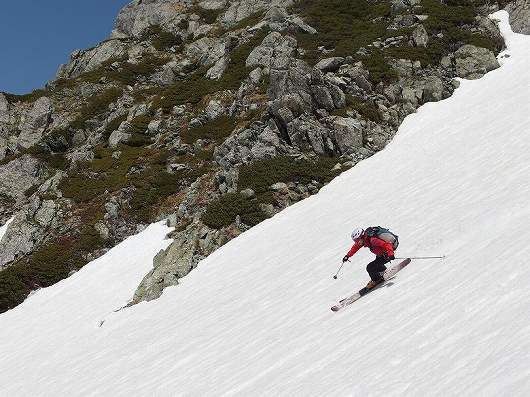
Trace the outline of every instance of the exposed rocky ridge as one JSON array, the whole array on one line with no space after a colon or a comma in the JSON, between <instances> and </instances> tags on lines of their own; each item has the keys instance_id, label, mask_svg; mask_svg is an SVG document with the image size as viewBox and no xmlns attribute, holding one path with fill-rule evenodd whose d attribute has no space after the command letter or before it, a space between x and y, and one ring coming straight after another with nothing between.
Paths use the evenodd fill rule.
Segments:
<instances>
[{"instance_id":1,"label":"exposed rocky ridge","mask_svg":"<svg viewBox=\"0 0 530 397\"><path fill-rule=\"evenodd\" d=\"M111 39L89 50L74 52L69 63L60 67L55 82L27 96L0 95L0 220L17 215L0 245L0 277L19 277L23 268L28 281L15 298L0 294L0 311L18 303L30 289L56 282L148 223L166 217L175 228L173 244L155 259L153 271L146 275L132 302L157 298L166 286L175 284L210 253L251 226L314 193L337 174L385 147L404 117L424 103L449 97L458 84L453 77L476 78L498 66L492 50L498 51L502 45L496 25L485 16L490 9L460 8L465 17L449 17L441 22L428 14L454 10L426 0L425 6L418 1L374 2L366 15L356 15L342 3L243 0L239 1L137 0L121 10ZM325 17L316 22L313 13L321 8L342 13L374 30L356 41L328 35ZM455 36L450 22L466 33ZM59 246L64 246L60 258L51 259ZM38 277L52 273L46 280Z\"/></svg>"},{"instance_id":2,"label":"exposed rocky ridge","mask_svg":"<svg viewBox=\"0 0 530 397\"><path fill-rule=\"evenodd\" d=\"M509 12L509 18L510 24L514 32L525 34L530 34L530 0L515 0L507 5L505 9Z\"/></svg>"}]
</instances>

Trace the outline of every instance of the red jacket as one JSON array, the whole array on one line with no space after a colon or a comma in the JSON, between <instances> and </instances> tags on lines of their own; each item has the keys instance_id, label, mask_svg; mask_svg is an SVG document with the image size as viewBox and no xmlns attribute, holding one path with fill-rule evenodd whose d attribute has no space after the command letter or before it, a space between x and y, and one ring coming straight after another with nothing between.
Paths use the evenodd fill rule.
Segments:
<instances>
[{"instance_id":1,"label":"red jacket","mask_svg":"<svg viewBox=\"0 0 530 397\"><path fill-rule=\"evenodd\" d=\"M346 255L346 256L350 257L354 255L358 250L364 246L369 248L371 252L378 256L382 256L385 254L388 256L394 256L394 250L392 244L385 241L376 237L370 237L366 236L362 239L359 239L359 241L354 243L354 244Z\"/></svg>"}]
</instances>

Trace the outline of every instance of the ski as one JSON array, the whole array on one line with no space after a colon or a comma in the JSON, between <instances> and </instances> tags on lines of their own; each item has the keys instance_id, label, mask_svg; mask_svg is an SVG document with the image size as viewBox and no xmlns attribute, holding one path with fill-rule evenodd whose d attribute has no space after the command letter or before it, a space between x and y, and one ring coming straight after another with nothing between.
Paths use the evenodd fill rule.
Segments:
<instances>
[{"instance_id":1,"label":"ski","mask_svg":"<svg viewBox=\"0 0 530 397\"><path fill-rule=\"evenodd\" d=\"M360 290L356 293L339 301L338 304L331 307L331 310L336 312L354 302L370 292L379 288L386 284L386 282L396 275L396 274L410 263L411 259L407 258L398 264L387 269L383 276L384 280L385 281L371 289L365 287Z\"/></svg>"}]
</instances>

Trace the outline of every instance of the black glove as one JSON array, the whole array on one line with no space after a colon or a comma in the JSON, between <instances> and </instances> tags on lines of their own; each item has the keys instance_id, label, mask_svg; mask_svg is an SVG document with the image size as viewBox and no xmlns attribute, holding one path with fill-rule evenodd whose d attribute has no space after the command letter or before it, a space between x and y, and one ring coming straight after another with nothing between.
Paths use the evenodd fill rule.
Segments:
<instances>
[{"instance_id":1,"label":"black glove","mask_svg":"<svg viewBox=\"0 0 530 397\"><path fill-rule=\"evenodd\" d=\"M349 260L349 255L348 257L347 255L343 257L342 262L345 262Z\"/></svg>"},{"instance_id":2,"label":"black glove","mask_svg":"<svg viewBox=\"0 0 530 397\"><path fill-rule=\"evenodd\" d=\"M386 261L391 261L395 259L395 256L393 255L388 256L388 254L386 253L383 254L384 259L388 260Z\"/></svg>"}]
</instances>

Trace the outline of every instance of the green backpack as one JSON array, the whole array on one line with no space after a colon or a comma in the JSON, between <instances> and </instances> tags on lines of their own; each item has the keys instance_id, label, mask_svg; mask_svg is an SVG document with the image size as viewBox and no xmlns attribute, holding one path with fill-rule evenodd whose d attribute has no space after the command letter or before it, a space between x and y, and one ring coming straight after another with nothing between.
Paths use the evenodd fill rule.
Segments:
<instances>
[{"instance_id":1,"label":"green backpack","mask_svg":"<svg viewBox=\"0 0 530 397\"><path fill-rule=\"evenodd\" d=\"M365 232L368 237L376 237L391 244L392 244L394 250L396 250L399 244L398 236L387 229L379 226L373 226L367 228Z\"/></svg>"}]
</instances>

